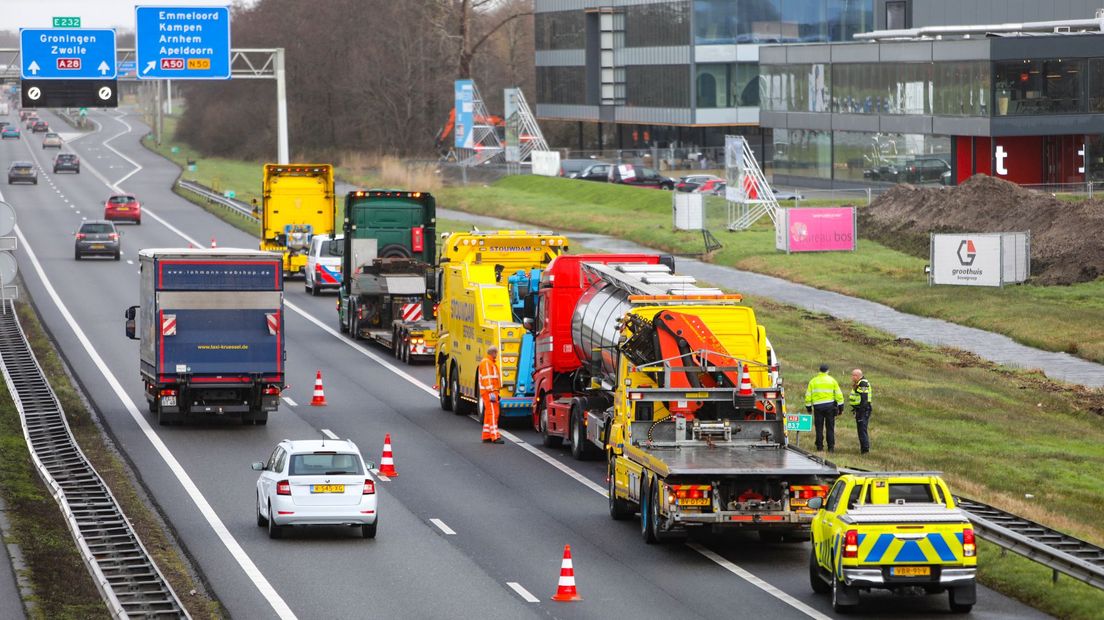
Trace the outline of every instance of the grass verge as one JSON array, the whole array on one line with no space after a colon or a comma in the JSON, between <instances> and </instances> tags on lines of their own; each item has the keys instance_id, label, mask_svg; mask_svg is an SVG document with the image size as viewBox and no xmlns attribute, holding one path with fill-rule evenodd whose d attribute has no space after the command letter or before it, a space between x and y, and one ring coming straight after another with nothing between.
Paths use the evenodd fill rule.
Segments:
<instances>
[{"instance_id":1,"label":"grass verge","mask_svg":"<svg viewBox=\"0 0 1104 620\"><path fill-rule=\"evenodd\" d=\"M945 287L929 287L923 272L926 261L862 239L855 253L781 254L774 249L774 231L768 219L747 232L724 234L724 210L720 206L708 209L708 227L717 233L724 247L709 258L714 263L772 275L824 289L876 301L908 313L934 317L1003 334L1025 344L1051 351L1064 351L1096 362L1104 362L1104 280L1069 286L1046 287L1029 285L992 289L977 287L958 287L952 293ZM703 247L700 234L671 229L671 193L546 177L514 176L487 186L445 188L437 191L440 206L511 219L562 230L609 234L664 251L683 253Z\"/></svg>"},{"instance_id":2,"label":"grass verge","mask_svg":"<svg viewBox=\"0 0 1104 620\"><path fill-rule=\"evenodd\" d=\"M221 606L206 593L163 519L152 507L152 503L92 414L31 306L25 302L16 305L21 323L33 350L64 410L73 434L84 453L111 490L142 542L193 617L199 619L224 617ZM33 469L22 436L18 417L10 398L6 396L0 423L4 454L0 456L0 468L6 469L15 465L26 468L26 474L0 472L0 485L14 479L18 483L14 493L5 494L18 540L30 567L37 605L44 618L78 618L108 616L91 579L78 554L56 504L46 491ZM0 385L6 395L6 386Z\"/></svg>"}]
</instances>

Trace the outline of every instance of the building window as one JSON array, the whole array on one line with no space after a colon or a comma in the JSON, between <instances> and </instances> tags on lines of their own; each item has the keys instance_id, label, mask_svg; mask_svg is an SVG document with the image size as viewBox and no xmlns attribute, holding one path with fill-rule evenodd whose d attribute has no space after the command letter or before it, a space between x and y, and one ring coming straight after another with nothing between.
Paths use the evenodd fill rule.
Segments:
<instances>
[{"instance_id":1,"label":"building window","mask_svg":"<svg viewBox=\"0 0 1104 620\"><path fill-rule=\"evenodd\" d=\"M907 28L907 2L903 0L886 1L886 29L894 30Z\"/></svg>"},{"instance_id":2,"label":"building window","mask_svg":"<svg viewBox=\"0 0 1104 620\"><path fill-rule=\"evenodd\" d=\"M570 104L581 105L586 104L586 86L585 81L586 67L578 66L556 66L552 67L538 66L536 70L536 78L537 102L544 104Z\"/></svg>"},{"instance_id":3,"label":"building window","mask_svg":"<svg viewBox=\"0 0 1104 620\"><path fill-rule=\"evenodd\" d=\"M994 111L996 116L1015 115L1040 115L1085 112L1086 107L1082 98L1081 77L1085 72L1087 62L1077 59L1055 59L1051 60L1026 60L994 63Z\"/></svg>"},{"instance_id":4,"label":"building window","mask_svg":"<svg viewBox=\"0 0 1104 620\"><path fill-rule=\"evenodd\" d=\"M774 43L782 41L781 24L781 0L735 0L738 23L737 43Z\"/></svg>"},{"instance_id":5,"label":"building window","mask_svg":"<svg viewBox=\"0 0 1104 620\"><path fill-rule=\"evenodd\" d=\"M833 135L833 168L835 180L859 183L905 183L931 185L949 183L951 179L951 137L936 135L856 132L836 131Z\"/></svg>"},{"instance_id":6,"label":"building window","mask_svg":"<svg viewBox=\"0 0 1104 620\"><path fill-rule=\"evenodd\" d=\"M625 8L625 47L655 47L688 45L690 41L690 1L682 1L630 6Z\"/></svg>"},{"instance_id":7,"label":"building window","mask_svg":"<svg viewBox=\"0 0 1104 620\"><path fill-rule=\"evenodd\" d=\"M697 88L697 108L725 108L758 106L760 92L758 63L730 63L726 64L697 64L696 87Z\"/></svg>"},{"instance_id":8,"label":"building window","mask_svg":"<svg viewBox=\"0 0 1104 620\"><path fill-rule=\"evenodd\" d=\"M955 63L936 63L934 77L934 114L946 116L989 116L991 73L989 63L983 62L957 62Z\"/></svg>"},{"instance_id":9,"label":"building window","mask_svg":"<svg viewBox=\"0 0 1104 620\"><path fill-rule=\"evenodd\" d=\"M874 11L873 0L829 0L827 6L828 36L830 41L839 42L852 41L855 34L874 30Z\"/></svg>"},{"instance_id":10,"label":"building window","mask_svg":"<svg viewBox=\"0 0 1104 620\"><path fill-rule=\"evenodd\" d=\"M626 66L626 106L673 108L690 108L688 84L690 80L689 65L657 65L637 66Z\"/></svg>"},{"instance_id":11,"label":"building window","mask_svg":"<svg viewBox=\"0 0 1104 620\"><path fill-rule=\"evenodd\" d=\"M829 112L830 82L828 71L831 65L821 64L803 64L799 65L761 65L762 79L760 83L763 93L761 97L761 106L764 110L794 112Z\"/></svg>"},{"instance_id":12,"label":"building window","mask_svg":"<svg viewBox=\"0 0 1104 620\"><path fill-rule=\"evenodd\" d=\"M535 50L585 49L585 13L581 11L557 11L559 12L536 13L534 18L535 36Z\"/></svg>"},{"instance_id":13,"label":"building window","mask_svg":"<svg viewBox=\"0 0 1104 620\"><path fill-rule=\"evenodd\" d=\"M832 165L831 132L826 131L791 129L773 129L773 150L774 174L824 179L830 179Z\"/></svg>"},{"instance_id":14,"label":"building window","mask_svg":"<svg viewBox=\"0 0 1104 620\"><path fill-rule=\"evenodd\" d=\"M1089 60L1089 76L1088 80L1089 94L1088 111L1095 113L1104 113L1104 58L1098 58ZM1104 150L1100 153L1104 156Z\"/></svg>"},{"instance_id":15,"label":"building window","mask_svg":"<svg viewBox=\"0 0 1104 620\"><path fill-rule=\"evenodd\" d=\"M695 33L694 42L698 45L721 44L733 44L737 42L738 28L738 17L735 5L731 0L695 0L693 7L694 13Z\"/></svg>"},{"instance_id":16,"label":"building window","mask_svg":"<svg viewBox=\"0 0 1104 620\"><path fill-rule=\"evenodd\" d=\"M827 4L826 0L781 0L781 19L780 30L782 42L826 42L828 39Z\"/></svg>"}]
</instances>

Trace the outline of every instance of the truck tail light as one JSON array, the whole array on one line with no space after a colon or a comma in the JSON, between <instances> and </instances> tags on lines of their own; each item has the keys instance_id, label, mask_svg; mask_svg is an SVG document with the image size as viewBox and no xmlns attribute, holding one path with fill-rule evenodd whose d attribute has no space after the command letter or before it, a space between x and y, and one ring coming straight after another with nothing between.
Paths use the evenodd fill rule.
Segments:
<instances>
[{"instance_id":1,"label":"truck tail light","mask_svg":"<svg viewBox=\"0 0 1104 620\"><path fill-rule=\"evenodd\" d=\"M370 479L365 479L363 487L362 495L371 495L375 494L375 486L374 482Z\"/></svg>"},{"instance_id":2,"label":"truck tail light","mask_svg":"<svg viewBox=\"0 0 1104 620\"><path fill-rule=\"evenodd\" d=\"M282 480L277 483L277 495L291 496L291 491L290 482L286 480Z\"/></svg>"},{"instance_id":3,"label":"truck tail light","mask_svg":"<svg viewBox=\"0 0 1104 620\"><path fill-rule=\"evenodd\" d=\"M177 390L173 389L160 389L159 392L159 396L177 396Z\"/></svg>"},{"instance_id":4,"label":"truck tail light","mask_svg":"<svg viewBox=\"0 0 1104 620\"><path fill-rule=\"evenodd\" d=\"M963 549L965 557L974 557L976 554L976 547L975 534L973 528L966 528L963 532Z\"/></svg>"},{"instance_id":5,"label":"truck tail light","mask_svg":"<svg viewBox=\"0 0 1104 620\"><path fill-rule=\"evenodd\" d=\"M264 388L263 394L267 396L278 396L280 393L280 388L276 386L269 386Z\"/></svg>"},{"instance_id":6,"label":"truck tail light","mask_svg":"<svg viewBox=\"0 0 1104 620\"><path fill-rule=\"evenodd\" d=\"M411 228L411 244L413 252L420 252L424 251L424 227L419 226Z\"/></svg>"},{"instance_id":7,"label":"truck tail light","mask_svg":"<svg viewBox=\"0 0 1104 620\"><path fill-rule=\"evenodd\" d=\"M848 530L845 535L843 555L842 558L858 558L858 551L857 530Z\"/></svg>"}]
</instances>

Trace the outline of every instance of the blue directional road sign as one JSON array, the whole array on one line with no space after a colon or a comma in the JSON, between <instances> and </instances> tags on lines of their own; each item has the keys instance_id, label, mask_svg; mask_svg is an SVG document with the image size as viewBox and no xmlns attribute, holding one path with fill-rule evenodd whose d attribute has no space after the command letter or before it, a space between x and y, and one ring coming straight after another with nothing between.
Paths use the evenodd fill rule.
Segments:
<instances>
[{"instance_id":1,"label":"blue directional road sign","mask_svg":"<svg viewBox=\"0 0 1104 620\"><path fill-rule=\"evenodd\" d=\"M139 6L136 10L136 56L138 79L230 79L230 15L228 7L193 6L189 7Z\"/></svg>"},{"instance_id":2,"label":"blue directional road sign","mask_svg":"<svg viewBox=\"0 0 1104 620\"><path fill-rule=\"evenodd\" d=\"M106 29L20 29L21 79L85 79L108 80L117 78L116 61L116 35L114 30Z\"/></svg>"}]
</instances>

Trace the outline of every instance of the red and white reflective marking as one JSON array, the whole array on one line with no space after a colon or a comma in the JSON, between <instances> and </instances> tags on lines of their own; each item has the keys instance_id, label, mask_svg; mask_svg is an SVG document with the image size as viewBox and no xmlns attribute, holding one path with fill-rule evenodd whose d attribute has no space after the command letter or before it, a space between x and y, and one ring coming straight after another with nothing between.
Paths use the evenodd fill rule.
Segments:
<instances>
[{"instance_id":1,"label":"red and white reflective marking","mask_svg":"<svg viewBox=\"0 0 1104 620\"><path fill-rule=\"evenodd\" d=\"M266 313L266 317L268 330L271 335L276 335L279 331L279 313Z\"/></svg>"},{"instance_id":2,"label":"red and white reflective marking","mask_svg":"<svg viewBox=\"0 0 1104 620\"><path fill-rule=\"evenodd\" d=\"M423 309L421 303L412 303L408 304L403 304L401 309L402 319L405 321L415 321L422 320L423 316Z\"/></svg>"},{"instance_id":3,"label":"red and white reflective marking","mask_svg":"<svg viewBox=\"0 0 1104 620\"><path fill-rule=\"evenodd\" d=\"M176 330L177 324L175 315L166 314L162 316L162 336L172 336L176 335Z\"/></svg>"}]
</instances>

